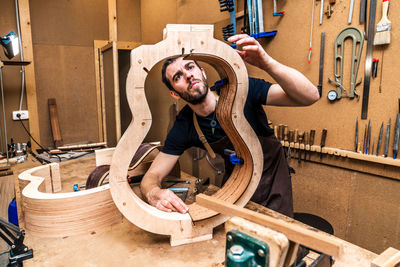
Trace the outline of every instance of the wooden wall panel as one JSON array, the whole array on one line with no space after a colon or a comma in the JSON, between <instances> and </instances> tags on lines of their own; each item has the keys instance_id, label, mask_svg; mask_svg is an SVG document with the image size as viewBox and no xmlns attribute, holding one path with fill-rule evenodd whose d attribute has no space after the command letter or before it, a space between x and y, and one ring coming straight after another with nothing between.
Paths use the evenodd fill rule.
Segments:
<instances>
[{"instance_id":1,"label":"wooden wall panel","mask_svg":"<svg viewBox=\"0 0 400 267\"><path fill-rule=\"evenodd\" d=\"M339 237L376 253L380 253L388 247L400 247L400 204L400 185L398 181L381 177L314 163L306 162L298 164L297 160L291 160L290 165L295 168L296 172L292 177L295 212L302 212L311 213L320 216L330 222L334 228L335 235Z\"/></svg>"},{"instance_id":2,"label":"wooden wall panel","mask_svg":"<svg viewBox=\"0 0 400 267\"><path fill-rule=\"evenodd\" d=\"M104 40L108 39L108 22L107 1L99 0L86 1L72 0L51 1L43 0L35 0L31 1L31 8L33 43L36 44L62 45L93 46L93 40Z\"/></svg>"},{"instance_id":3,"label":"wooden wall panel","mask_svg":"<svg viewBox=\"0 0 400 267\"><path fill-rule=\"evenodd\" d=\"M176 0L145 0L141 2L141 22L142 44L154 44L162 40L163 35L162 34L164 28L166 24L170 23L172 24L177 23L177 19Z\"/></svg>"},{"instance_id":4,"label":"wooden wall panel","mask_svg":"<svg viewBox=\"0 0 400 267\"><path fill-rule=\"evenodd\" d=\"M62 137L65 143L69 143L85 141L91 141L96 142L98 139L97 111L95 85L94 61L93 48L88 46L73 46L35 45L35 59L38 63L36 68L37 86L40 90L38 90L38 101L40 122L43 144L53 144L52 139L47 101L48 98L55 98L57 102L60 126Z\"/></svg>"},{"instance_id":5,"label":"wooden wall panel","mask_svg":"<svg viewBox=\"0 0 400 267\"><path fill-rule=\"evenodd\" d=\"M117 0L117 5L118 27L118 41L131 41L140 42L142 33L141 32L141 15L140 0Z\"/></svg>"}]
</instances>

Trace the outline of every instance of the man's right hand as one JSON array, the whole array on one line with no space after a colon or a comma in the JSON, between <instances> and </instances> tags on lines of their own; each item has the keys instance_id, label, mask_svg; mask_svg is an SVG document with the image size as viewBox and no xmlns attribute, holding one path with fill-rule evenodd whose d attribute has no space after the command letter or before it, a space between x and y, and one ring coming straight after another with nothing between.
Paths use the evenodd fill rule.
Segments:
<instances>
[{"instance_id":1,"label":"man's right hand","mask_svg":"<svg viewBox=\"0 0 400 267\"><path fill-rule=\"evenodd\" d=\"M186 204L177 196L170 190L168 189L161 189L157 187L154 187L147 195L147 199L149 204L155 207L160 210L167 212L173 212L173 211L182 213L183 214L187 212L188 208Z\"/></svg>"}]
</instances>

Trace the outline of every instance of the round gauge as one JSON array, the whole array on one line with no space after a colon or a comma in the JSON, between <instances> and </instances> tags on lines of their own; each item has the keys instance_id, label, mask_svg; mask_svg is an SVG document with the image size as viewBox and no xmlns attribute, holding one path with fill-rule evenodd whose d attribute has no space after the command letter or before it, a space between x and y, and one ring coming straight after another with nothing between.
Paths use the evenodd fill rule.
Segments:
<instances>
[{"instance_id":1,"label":"round gauge","mask_svg":"<svg viewBox=\"0 0 400 267\"><path fill-rule=\"evenodd\" d=\"M327 96L330 101L333 101L337 99L337 92L334 90L330 90L332 91L329 91Z\"/></svg>"}]
</instances>

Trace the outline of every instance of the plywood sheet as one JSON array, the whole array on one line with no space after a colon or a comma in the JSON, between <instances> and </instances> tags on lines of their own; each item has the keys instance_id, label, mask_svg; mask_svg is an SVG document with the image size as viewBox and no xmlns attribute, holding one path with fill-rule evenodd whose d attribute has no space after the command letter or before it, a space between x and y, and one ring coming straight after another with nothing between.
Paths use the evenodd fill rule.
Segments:
<instances>
[{"instance_id":1,"label":"plywood sheet","mask_svg":"<svg viewBox=\"0 0 400 267\"><path fill-rule=\"evenodd\" d=\"M64 143L69 143L85 141L98 141L97 109L94 73L94 56L92 47L73 46L35 45L35 60L39 62L36 67L36 72L38 92L38 100L41 134L43 144L52 144L51 135L50 123L47 106L47 98L55 98L57 103L60 127L63 137Z\"/></svg>"},{"instance_id":2,"label":"plywood sheet","mask_svg":"<svg viewBox=\"0 0 400 267\"><path fill-rule=\"evenodd\" d=\"M379 254L389 246L400 247L399 235L400 223L399 213L400 195L400 185L399 181L318 164L307 162L298 164L297 160L291 160L290 164L296 170L296 174L292 174L294 205L295 212L304 212L317 215L327 220L333 226L336 236Z\"/></svg>"},{"instance_id":3,"label":"plywood sheet","mask_svg":"<svg viewBox=\"0 0 400 267\"><path fill-rule=\"evenodd\" d=\"M61 45L68 46L68 45L89 46L93 45L93 40L104 40L108 39L108 24L107 1L98 0L90 1L69 0L55 1L39 0L41 1L34 1L31 6L32 30L33 40L33 44Z\"/></svg>"}]
</instances>

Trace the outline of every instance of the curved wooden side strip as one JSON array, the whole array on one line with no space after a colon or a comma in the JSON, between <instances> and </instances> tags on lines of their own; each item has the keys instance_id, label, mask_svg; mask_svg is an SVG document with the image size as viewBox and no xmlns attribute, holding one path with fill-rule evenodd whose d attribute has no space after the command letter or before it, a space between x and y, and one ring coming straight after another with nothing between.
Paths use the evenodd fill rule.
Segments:
<instances>
[{"instance_id":1,"label":"curved wooden side strip","mask_svg":"<svg viewBox=\"0 0 400 267\"><path fill-rule=\"evenodd\" d=\"M146 136L151 126L151 114L145 96L145 83L147 72L159 62L171 57L181 55L186 55L192 59L207 62L214 66L222 78L229 78L229 83L222 91L217 109L217 116L229 138L233 144L238 156L244 159L244 164L236 167L226 185L214 195L219 199L242 206L246 204L254 193L260 179L262 170L262 151L257 137L245 118L243 112L244 104L247 98L248 82L247 70L242 60L235 50L224 43L213 38L213 25L167 25L164 34L164 40L154 45L143 45L131 51L131 66L127 80L127 96L133 119L117 146L112 161L110 172L110 190L115 203L118 208L128 220L145 230L160 234L171 235L171 244L176 245L211 238L213 228L225 221L227 217L193 203L190 207L190 213L197 226L192 226L189 214L168 213L162 212L142 201L130 188L125 177L130 161L135 152Z\"/></svg>"},{"instance_id":2,"label":"curved wooden side strip","mask_svg":"<svg viewBox=\"0 0 400 267\"><path fill-rule=\"evenodd\" d=\"M48 165L36 167L28 170L19 175L19 180L22 191L22 209L25 220L25 229L29 231L33 234L45 237L61 237L89 233L121 221L123 217L116 207L111 197L108 185L101 186L93 189L76 192L54 194L52 190L52 177L60 177L59 166L56 162Z\"/></svg>"}]
</instances>

